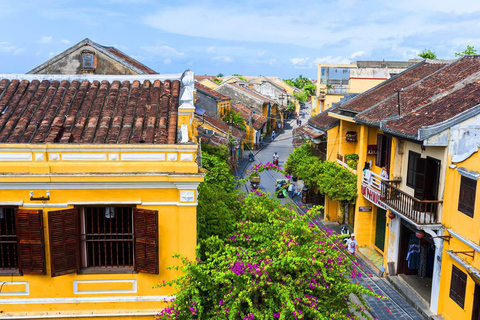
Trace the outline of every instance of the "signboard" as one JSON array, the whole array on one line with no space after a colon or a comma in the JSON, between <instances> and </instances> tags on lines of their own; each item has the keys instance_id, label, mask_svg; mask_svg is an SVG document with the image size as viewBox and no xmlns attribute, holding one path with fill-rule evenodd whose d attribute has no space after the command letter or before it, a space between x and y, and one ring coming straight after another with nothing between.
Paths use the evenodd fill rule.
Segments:
<instances>
[{"instance_id":1,"label":"signboard","mask_svg":"<svg viewBox=\"0 0 480 320\"><path fill-rule=\"evenodd\" d=\"M372 206L359 206L359 212L371 212L372 210Z\"/></svg>"},{"instance_id":2,"label":"signboard","mask_svg":"<svg viewBox=\"0 0 480 320\"><path fill-rule=\"evenodd\" d=\"M387 210L387 208L383 205L380 202L380 193L377 191L371 188L370 188L363 185L362 184L361 189L363 197L379 207L384 209Z\"/></svg>"}]
</instances>

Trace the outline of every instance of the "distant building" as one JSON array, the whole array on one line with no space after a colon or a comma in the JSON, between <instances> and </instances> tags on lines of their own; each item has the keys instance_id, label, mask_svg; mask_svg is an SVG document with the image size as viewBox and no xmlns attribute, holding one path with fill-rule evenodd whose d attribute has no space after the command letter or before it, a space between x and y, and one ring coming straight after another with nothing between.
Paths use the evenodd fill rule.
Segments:
<instances>
[{"instance_id":1,"label":"distant building","mask_svg":"<svg viewBox=\"0 0 480 320\"><path fill-rule=\"evenodd\" d=\"M86 74L109 75L135 75L156 74L158 73L114 47L108 46L103 46L87 38L52 58L29 72L29 74Z\"/></svg>"},{"instance_id":2,"label":"distant building","mask_svg":"<svg viewBox=\"0 0 480 320\"><path fill-rule=\"evenodd\" d=\"M312 98L312 110L315 115L331 107L333 103L339 102L342 97L349 93L362 93L412 66L421 60L411 60L409 61L357 61L350 64L318 64L318 79L316 85L316 96Z\"/></svg>"},{"instance_id":3,"label":"distant building","mask_svg":"<svg viewBox=\"0 0 480 320\"><path fill-rule=\"evenodd\" d=\"M230 109L231 99L230 97L222 94L198 82L195 82L196 96L196 100L195 105L202 108L206 110L206 113L210 116L220 120L224 116L226 111Z\"/></svg>"}]
</instances>

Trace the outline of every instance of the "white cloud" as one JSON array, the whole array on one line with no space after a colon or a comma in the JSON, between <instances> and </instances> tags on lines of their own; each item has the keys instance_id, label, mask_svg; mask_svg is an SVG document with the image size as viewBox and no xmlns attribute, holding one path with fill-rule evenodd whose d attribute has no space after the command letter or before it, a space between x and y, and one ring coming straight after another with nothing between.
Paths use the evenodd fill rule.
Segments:
<instances>
[{"instance_id":1,"label":"white cloud","mask_svg":"<svg viewBox=\"0 0 480 320\"><path fill-rule=\"evenodd\" d=\"M348 59L341 56L332 56L328 55L330 56L320 57L315 59L312 63L313 66L317 66L315 65L323 63L338 64L349 64L350 62Z\"/></svg>"},{"instance_id":2,"label":"white cloud","mask_svg":"<svg viewBox=\"0 0 480 320\"><path fill-rule=\"evenodd\" d=\"M297 58L292 58L290 59L290 63L296 66L306 65L305 64L311 59L308 57L299 57Z\"/></svg>"},{"instance_id":3,"label":"white cloud","mask_svg":"<svg viewBox=\"0 0 480 320\"><path fill-rule=\"evenodd\" d=\"M48 56L49 54L49 56L53 56L56 54L53 52L49 52Z\"/></svg>"},{"instance_id":4,"label":"white cloud","mask_svg":"<svg viewBox=\"0 0 480 320\"><path fill-rule=\"evenodd\" d=\"M40 40L38 42L42 44L47 44L52 43L53 39L53 37L51 36L42 36Z\"/></svg>"},{"instance_id":5,"label":"white cloud","mask_svg":"<svg viewBox=\"0 0 480 320\"><path fill-rule=\"evenodd\" d=\"M25 51L23 48L20 48L7 42L3 41L4 42L0 42L0 53L9 54L14 55L14 56L19 54Z\"/></svg>"},{"instance_id":6,"label":"white cloud","mask_svg":"<svg viewBox=\"0 0 480 320\"><path fill-rule=\"evenodd\" d=\"M350 59L356 59L354 58L359 57L366 54L366 53L367 52L363 51L359 50L361 51L357 51L353 53L350 57Z\"/></svg>"},{"instance_id":7,"label":"white cloud","mask_svg":"<svg viewBox=\"0 0 480 320\"><path fill-rule=\"evenodd\" d=\"M167 58L165 59L163 59L163 63L166 65L171 64L172 60Z\"/></svg>"},{"instance_id":8,"label":"white cloud","mask_svg":"<svg viewBox=\"0 0 480 320\"><path fill-rule=\"evenodd\" d=\"M67 39L61 39L60 42L64 44L70 44L71 41Z\"/></svg>"},{"instance_id":9,"label":"white cloud","mask_svg":"<svg viewBox=\"0 0 480 320\"><path fill-rule=\"evenodd\" d=\"M229 56L215 56L217 57L213 57L212 60L217 61L229 63L229 62L233 62L233 59Z\"/></svg>"},{"instance_id":10,"label":"white cloud","mask_svg":"<svg viewBox=\"0 0 480 320\"><path fill-rule=\"evenodd\" d=\"M154 55L156 55L164 57L180 57L185 56L185 53L179 51L174 48L167 45L156 45L154 46L144 46L140 48L143 49L143 50Z\"/></svg>"},{"instance_id":11,"label":"white cloud","mask_svg":"<svg viewBox=\"0 0 480 320\"><path fill-rule=\"evenodd\" d=\"M207 48L206 51L208 53L215 53L216 49L214 46L211 46Z\"/></svg>"}]
</instances>

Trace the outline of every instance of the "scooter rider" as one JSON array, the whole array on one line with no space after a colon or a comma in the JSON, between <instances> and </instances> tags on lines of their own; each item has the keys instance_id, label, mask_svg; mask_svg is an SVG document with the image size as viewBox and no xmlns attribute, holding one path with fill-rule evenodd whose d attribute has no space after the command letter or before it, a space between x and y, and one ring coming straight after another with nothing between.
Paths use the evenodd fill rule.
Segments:
<instances>
[{"instance_id":1,"label":"scooter rider","mask_svg":"<svg viewBox=\"0 0 480 320\"><path fill-rule=\"evenodd\" d=\"M277 164L278 166L279 156L276 151L273 156L273 162L276 166Z\"/></svg>"},{"instance_id":2,"label":"scooter rider","mask_svg":"<svg viewBox=\"0 0 480 320\"><path fill-rule=\"evenodd\" d=\"M249 155L248 158L249 156L249 161L252 162L254 161L254 156L252 152L251 151Z\"/></svg>"}]
</instances>

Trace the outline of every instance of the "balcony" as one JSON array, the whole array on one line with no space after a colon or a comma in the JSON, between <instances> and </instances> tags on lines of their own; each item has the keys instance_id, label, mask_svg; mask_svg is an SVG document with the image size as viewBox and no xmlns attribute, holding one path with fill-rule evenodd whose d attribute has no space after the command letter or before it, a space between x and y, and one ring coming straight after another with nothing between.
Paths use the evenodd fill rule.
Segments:
<instances>
[{"instance_id":1,"label":"balcony","mask_svg":"<svg viewBox=\"0 0 480 320\"><path fill-rule=\"evenodd\" d=\"M420 200L404 192L398 188L398 182L392 181L381 181L381 191L380 202L396 213L399 214L418 225L431 225L433 224L440 225L439 210L440 204L444 201L438 200Z\"/></svg>"},{"instance_id":2,"label":"balcony","mask_svg":"<svg viewBox=\"0 0 480 320\"><path fill-rule=\"evenodd\" d=\"M349 93L349 89L350 88L342 86L344 87L337 87L327 88L327 94L338 95L345 95Z\"/></svg>"}]
</instances>

